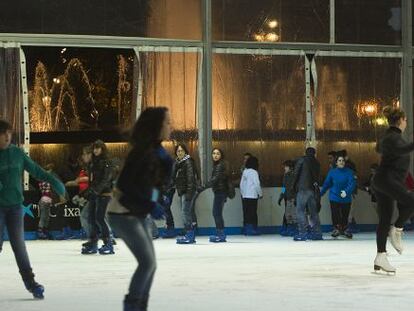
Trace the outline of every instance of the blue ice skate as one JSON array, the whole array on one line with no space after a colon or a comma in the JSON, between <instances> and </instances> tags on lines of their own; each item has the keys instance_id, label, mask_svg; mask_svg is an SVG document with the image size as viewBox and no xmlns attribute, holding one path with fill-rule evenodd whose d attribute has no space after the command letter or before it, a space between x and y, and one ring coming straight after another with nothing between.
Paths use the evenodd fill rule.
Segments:
<instances>
[{"instance_id":1,"label":"blue ice skate","mask_svg":"<svg viewBox=\"0 0 414 311\"><path fill-rule=\"evenodd\" d=\"M224 230L217 230L217 234L209 237L209 241L213 243L218 243L227 242L226 240L226 236L224 232Z\"/></svg>"},{"instance_id":2,"label":"blue ice skate","mask_svg":"<svg viewBox=\"0 0 414 311\"><path fill-rule=\"evenodd\" d=\"M104 255L110 255L115 254L112 243L106 243L100 248L99 249L99 254Z\"/></svg>"},{"instance_id":3,"label":"blue ice skate","mask_svg":"<svg viewBox=\"0 0 414 311\"><path fill-rule=\"evenodd\" d=\"M24 283L27 290L31 293L32 293L34 298L37 299L44 299L44 287L33 280L29 280L31 281L25 281Z\"/></svg>"},{"instance_id":4,"label":"blue ice skate","mask_svg":"<svg viewBox=\"0 0 414 311\"><path fill-rule=\"evenodd\" d=\"M196 243L195 237L195 233L194 230L189 230L186 234L186 235L182 237L178 237L176 241L177 244L192 244Z\"/></svg>"}]
</instances>

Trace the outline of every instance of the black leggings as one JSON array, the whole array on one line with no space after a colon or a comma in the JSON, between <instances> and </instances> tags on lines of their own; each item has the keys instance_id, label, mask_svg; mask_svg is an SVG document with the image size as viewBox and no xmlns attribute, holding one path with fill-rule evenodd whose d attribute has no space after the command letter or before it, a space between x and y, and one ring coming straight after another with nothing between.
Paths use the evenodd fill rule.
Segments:
<instances>
[{"instance_id":1,"label":"black leggings","mask_svg":"<svg viewBox=\"0 0 414 311\"><path fill-rule=\"evenodd\" d=\"M407 220L411 217L414 212L414 193L408 192L404 183L404 180L402 179L394 173L390 172L378 172L374 178L373 185L373 189L376 197L379 217L379 223L377 229L377 252L386 252L386 244L389 230L391 225L391 221L393 213L394 204L395 200L399 203L398 208L399 212L399 216L394 225L398 228L402 228Z\"/></svg>"},{"instance_id":2,"label":"black leggings","mask_svg":"<svg viewBox=\"0 0 414 311\"><path fill-rule=\"evenodd\" d=\"M254 199L244 198L246 199L242 199L243 210L245 214L245 224L250 224L254 226L256 228L258 224L257 207L258 209L258 199Z\"/></svg>"},{"instance_id":3,"label":"black leggings","mask_svg":"<svg viewBox=\"0 0 414 311\"><path fill-rule=\"evenodd\" d=\"M331 204L332 223L334 227L335 228L341 231L345 230L346 226L347 228L349 213L350 213L351 203L342 203L330 201L330 206Z\"/></svg>"}]
</instances>

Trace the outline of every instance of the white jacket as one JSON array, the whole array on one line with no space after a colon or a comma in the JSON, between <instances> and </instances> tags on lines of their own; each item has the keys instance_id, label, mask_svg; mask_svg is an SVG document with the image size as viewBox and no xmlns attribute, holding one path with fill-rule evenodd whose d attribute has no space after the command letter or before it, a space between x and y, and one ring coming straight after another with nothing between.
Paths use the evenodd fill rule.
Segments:
<instances>
[{"instance_id":1,"label":"white jacket","mask_svg":"<svg viewBox=\"0 0 414 311\"><path fill-rule=\"evenodd\" d=\"M253 199L257 199L262 196L262 190L260 184L259 176L257 171L249 168L250 169L244 169L241 180L240 185L240 190L242 198Z\"/></svg>"}]
</instances>

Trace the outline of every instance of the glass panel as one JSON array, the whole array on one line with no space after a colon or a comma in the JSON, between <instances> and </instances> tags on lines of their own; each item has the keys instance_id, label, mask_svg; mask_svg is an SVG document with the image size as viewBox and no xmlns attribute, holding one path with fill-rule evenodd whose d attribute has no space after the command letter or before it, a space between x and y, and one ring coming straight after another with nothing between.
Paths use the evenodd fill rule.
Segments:
<instances>
[{"instance_id":1,"label":"glass panel","mask_svg":"<svg viewBox=\"0 0 414 311\"><path fill-rule=\"evenodd\" d=\"M23 49L26 53L31 129L34 132L75 131L92 130L123 130L131 126L135 118L136 105L134 100L137 92L137 83L133 83L137 75L134 71L134 50L107 49L27 47Z\"/></svg>"},{"instance_id":2,"label":"glass panel","mask_svg":"<svg viewBox=\"0 0 414 311\"><path fill-rule=\"evenodd\" d=\"M303 154L305 135L305 83L304 56L275 56L214 54L213 59L213 131L214 147L222 148L234 174L239 176L244 152L249 152L258 157L260 162L260 171L262 183L267 186L280 184L282 175L282 161Z\"/></svg>"},{"instance_id":3,"label":"glass panel","mask_svg":"<svg viewBox=\"0 0 414 311\"><path fill-rule=\"evenodd\" d=\"M31 144L30 149L30 157L43 167L49 164L54 164L54 170L58 177L64 182L73 180L78 176L81 165L81 160L82 148L89 144L73 144ZM129 148L128 143L106 143L108 150L109 157L114 163L122 163L126 156ZM37 183L35 185L37 189Z\"/></svg>"},{"instance_id":4,"label":"glass panel","mask_svg":"<svg viewBox=\"0 0 414 311\"><path fill-rule=\"evenodd\" d=\"M378 161L378 156L375 150L375 143L386 127L385 121L382 116L382 109L387 105L398 104L400 95L400 59L360 58L316 57L318 80L317 96L313 98L316 109L316 135L318 142L318 155L325 173L328 168L327 153L332 150L347 149L350 157L356 164L358 171L359 178L363 180L368 177L370 164Z\"/></svg>"},{"instance_id":5,"label":"glass panel","mask_svg":"<svg viewBox=\"0 0 414 311\"><path fill-rule=\"evenodd\" d=\"M47 1L18 0L14 1L3 1L0 5L0 32L11 33L31 33L97 35L154 37L165 38L190 39L201 39L201 21L200 0L125 0L121 1L105 0L95 0Z\"/></svg>"},{"instance_id":6,"label":"glass panel","mask_svg":"<svg viewBox=\"0 0 414 311\"><path fill-rule=\"evenodd\" d=\"M329 42L329 0L314 0L308 1L296 0L212 0L213 12L213 40L254 41L287 42Z\"/></svg>"},{"instance_id":7,"label":"glass panel","mask_svg":"<svg viewBox=\"0 0 414 311\"><path fill-rule=\"evenodd\" d=\"M336 0L336 6L335 10L336 14L336 42L341 43L385 44L388 45L401 45L401 0Z\"/></svg>"},{"instance_id":8,"label":"glass panel","mask_svg":"<svg viewBox=\"0 0 414 311\"><path fill-rule=\"evenodd\" d=\"M14 130L13 141L14 143L19 145L24 143L23 107L23 102L21 85L20 64L20 48L0 48L0 119L4 119L12 125Z\"/></svg>"},{"instance_id":9,"label":"glass panel","mask_svg":"<svg viewBox=\"0 0 414 311\"><path fill-rule=\"evenodd\" d=\"M168 107L170 111L173 131L172 136L173 141L165 145L172 155L174 148L174 143L178 142L185 143L189 150L190 154L196 161L199 166L198 145L197 108L197 89L198 75L200 64L200 55L197 53L173 52L140 52L141 67L143 74L143 90L142 107L143 111L146 107L163 106Z\"/></svg>"}]
</instances>

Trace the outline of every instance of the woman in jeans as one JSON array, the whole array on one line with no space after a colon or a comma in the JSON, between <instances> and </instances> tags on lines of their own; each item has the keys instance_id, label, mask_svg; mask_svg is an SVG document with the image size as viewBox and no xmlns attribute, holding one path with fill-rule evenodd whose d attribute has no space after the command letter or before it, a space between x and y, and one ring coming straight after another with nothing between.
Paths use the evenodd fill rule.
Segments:
<instances>
[{"instance_id":1,"label":"woman in jeans","mask_svg":"<svg viewBox=\"0 0 414 311\"><path fill-rule=\"evenodd\" d=\"M213 209L213 216L215 221L216 227L216 235L210 236L210 242L215 243L226 242L226 236L224 232L224 228L223 209L225 203L227 199L228 185L228 177L226 165L224 161L224 154L222 150L216 148L212 150L213 167L212 176L204 188L212 188L214 194Z\"/></svg>"},{"instance_id":2,"label":"woman in jeans","mask_svg":"<svg viewBox=\"0 0 414 311\"><path fill-rule=\"evenodd\" d=\"M91 163L89 167L89 186L88 190L89 212L89 241L83 244L81 253L85 255L94 254L98 253L98 242L99 238L98 229L104 245L99 249L99 254L106 255L114 254L113 245L111 237L111 230L105 218L107 207L112 189L113 175L113 171L108 158L108 151L104 141L98 140L93 143L92 148L93 153Z\"/></svg>"},{"instance_id":3,"label":"woman in jeans","mask_svg":"<svg viewBox=\"0 0 414 311\"><path fill-rule=\"evenodd\" d=\"M26 288L36 298L43 298L44 287L35 281L34 276L26 248L24 237L23 194L22 179L24 170L40 181L45 181L49 183L54 191L59 195L62 202L64 201L65 187L57 178L43 170L40 166L33 161L19 148L11 143L12 129L11 125L7 121L0 120L0 254L2 250L4 228L7 228L9 235L10 243L15 256L18 268Z\"/></svg>"},{"instance_id":4,"label":"woman in jeans","mask_svg":"<svg viewBox=\"0 0 414 311\"><path fill-rule=\"evenodd\" d=\"M178 144L175 149L175 153L177 157L173 176L175 189L176 188L183 217L184 228L186 232L185 236L177 238L177 244L191 244L196 243L195 238L195 231L192 225L192 219L194 202L194 198L196 190L196 180L194 160L188 155L188 150L184 144Z\"/></svg>"},{"instance_id":5,"label":"woman in jeans","mask_svg":"<svg viewBox=\"0 0 414 311\"><path fill-rule=\"evenodd\" d=\"M108 207L109 220L118 237L122 239L138 261L138 267L133 276L130 284L129 291L124 300L124 311L142 311L147 310L148 299L156 268L155 253L151 235L145 221L148 214L157 219L163 218L164 209L160 204L159 191L168 181L170 177L173 161L161 145L161 141L168 139L170 134L170 118L167 108L148 108L141 114L134 127L131 138L132 148L128 155L117 182L112 199Z\"/></svg>"}]
</instances>

